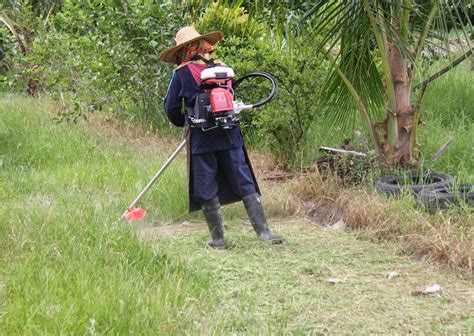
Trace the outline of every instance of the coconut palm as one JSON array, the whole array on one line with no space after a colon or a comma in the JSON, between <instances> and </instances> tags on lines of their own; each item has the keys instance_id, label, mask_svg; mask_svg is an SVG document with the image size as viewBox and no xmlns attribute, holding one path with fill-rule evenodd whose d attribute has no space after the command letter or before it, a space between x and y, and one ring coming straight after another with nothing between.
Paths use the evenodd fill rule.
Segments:
<instances>
[{"instance_id":1,"label":"coconut palm","mask_svg":"<svg viewBox=\"0 0 474 336\"><path fill-rule=\"evenodd\" d=\"M414 94L414 78L420 78L421 63L428 46L444 45L443 49L449 50L448 35L457 32L461 38L467 42L467 46L463 52L468 55L472 52L469 36L472 32L472 26L468 18L468 11L472 10L470 2L462 0L455 1L447 0L320 0L300 20L305 26L309 37L316 46L315 53L321 53L330 61L332 68L323 94L328 100L328 112L335 123L346 123L358 110L370 131L372 140L384 163L391 167L400 165L405 166L416 164L419 159L419 152L416 145L417 126L419 125L422 99L427 82L423 83L420 93Z\"/></svg>"}]
</instances>

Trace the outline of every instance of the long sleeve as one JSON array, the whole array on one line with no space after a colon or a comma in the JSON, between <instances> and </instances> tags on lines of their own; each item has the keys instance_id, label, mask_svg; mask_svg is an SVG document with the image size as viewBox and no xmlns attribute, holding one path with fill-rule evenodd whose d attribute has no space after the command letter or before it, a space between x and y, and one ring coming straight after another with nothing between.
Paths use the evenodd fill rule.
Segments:
<instances>
[{"instance_id":1,"label":"long sleeve","mask_svg":"<svg viewBox=\"0 0 474 336\"><path fill-rule=\"evenodd\" d=\"M170 122L179 127L183 127L185 122L185 117L182 111L183 102L183 98L181 95L182 88L180 79L177 73L175 72L171 81L169 85L167 93L164 101L164 105L165 111Z\"/></svg>"}]
</instances>

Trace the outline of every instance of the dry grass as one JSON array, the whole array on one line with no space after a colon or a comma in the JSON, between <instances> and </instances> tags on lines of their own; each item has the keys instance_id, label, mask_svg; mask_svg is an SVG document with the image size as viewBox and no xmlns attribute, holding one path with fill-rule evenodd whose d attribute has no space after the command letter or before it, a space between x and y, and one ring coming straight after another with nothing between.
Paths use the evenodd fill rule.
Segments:
<instances>
[{"instance_id":1,"label":"dry grass","mask_svg":"<svg viewBox=\"0 0 474 336\"><path fill-rule=\"evenodd\" d=\"M419 258L424 258L430 261L437 261L454 269L466 270L473 273L474 247L474 217L470 209L454 208L449 211L439 212L435 214L428 214L410 195L397 199L388 199L377 194L371 186L352 188L343 188L336 178L323 178L316 173L301 177L292 182L292 195L302 200L306 207L306 213L323 225L331 225L341 219L345 222L346 227L356 232L358 238L379 242L396 242L403 253Z\"/></svg>"}]
</instances>

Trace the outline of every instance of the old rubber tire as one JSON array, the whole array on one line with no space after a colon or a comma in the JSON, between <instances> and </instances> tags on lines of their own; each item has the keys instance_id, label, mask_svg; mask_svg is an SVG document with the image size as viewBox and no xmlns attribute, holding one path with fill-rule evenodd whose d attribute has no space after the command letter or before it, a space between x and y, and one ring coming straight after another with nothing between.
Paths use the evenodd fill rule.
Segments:
<instances>
[{"instance_id":1,"label":"old rubber tire","mask_svg":"<svg viewBox=\"0 0 474 336\"><path fill-rule=\"evenodd\" d=\"M474 186L470 184L460 184L459 186L443 187L432 189L424 189L419 192L417 196L419 201L422 203L429 212L433 212L437 209L447 209L452 205L457 204L464 202L469 205L474 205Z\"/></svg>"},{"instance_id":2,"label":"old rubber tire","mask_svg":"<svg viewBox=\"0 0 474 336\"><path fill-rule=\"evenodd\" d=\"M422 174L415 172L411 172L408 176L404 175L392 175L382 176L376 183L376 188L379 193L390 195L398 195L405 191L409 191L416 194L422 190L430 190L450 186L453 180L453 177L447 174L439 172L430 172Z\"/></svg>"}]
</instances>

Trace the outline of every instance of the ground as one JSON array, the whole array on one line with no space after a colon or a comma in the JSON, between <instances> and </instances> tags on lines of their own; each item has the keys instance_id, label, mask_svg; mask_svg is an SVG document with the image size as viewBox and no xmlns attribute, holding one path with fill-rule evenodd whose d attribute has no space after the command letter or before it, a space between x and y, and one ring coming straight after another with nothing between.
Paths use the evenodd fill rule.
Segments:
<instances>
[{"instance_id":1,"label":"ground","mask_svg":"<svg viewBox=\"0 0 474 336\"><path fill-rule=\"evenodd\" d=\"M186 167L184 153L173 163L140 203L149 213L143 221L120 223L118 218L182 139L161 137L133 127L107 125L106 119L83 121L73 124L51 122L55 103L47 100L31 100L16 96L0 96L0 200L0 330L6 335L67 334L112 334L116 335L197 334L213 335L232 334L366 334L373 333L474 334L474 287L471 278L434 264L400 255L400 247L391 243L374 243L358 240L352 231L329 229L313 219L298 215L298 204L291 204L289 196L293 189L262 181L264 207L268 212L271 227L287 240L281 245L269 245L257 239L248 222L241 204L224 207L225 233L230 249L216 252L207 246L208 234L203 217L188 214L186 204ZM255 165L261 177L267 160L253 155ZM432 284L440 284L441 290L431 294L420 293ZM400 275L388 280L389 272L396 272Z\"/></svg>"},{"instance_id":2,"label":"ground","mask_svg":"<svg viewBox=\"0 0 474 336\"><path fill-rule=\"evenodd\" d=\"M474 332L474 289L471 282L457 278L454 274L442 271L438 266L430 266L423 262L396 255L396 246L360 242L350 233L323 227L306 218L285 218L272 220L272 227L287 239L283 245L269 245L257 239L248 223L244 221L234 221L226 225L226 239L231 247L226 251L214 251L206 246L208 235L204 222L196 221L162 225L153 222L136 226L137 232L143 241L177 258L184 258L189 267L208 270L212 277L210 292L212 304L204 304L195 321L195 331L212 333L227 332L231 334L313 334L326 333L333 334L374 333L455 333L470 334ZM427 287L436 283L443 288L435 294L419 294ZM388 279L389 272L398 272L398 276ZM170 330L174 329L176 321L170 320L169 325Z\"/></svg>"}]
</instances>

